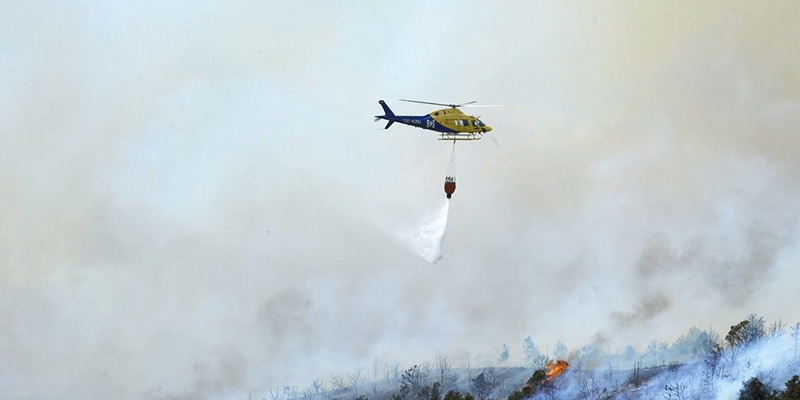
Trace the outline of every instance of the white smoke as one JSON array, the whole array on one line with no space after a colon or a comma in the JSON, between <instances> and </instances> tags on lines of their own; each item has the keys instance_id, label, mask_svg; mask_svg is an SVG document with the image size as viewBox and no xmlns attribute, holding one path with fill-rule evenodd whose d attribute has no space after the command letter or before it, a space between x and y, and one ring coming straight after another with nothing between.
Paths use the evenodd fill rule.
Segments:
<instances>
[{"instance_id":1,"label":"white smoke","mask_svg":"<svg viewBox=\"0 0 800 400\"><path fill-rule=\"evenodd\" d=\"M436 263L443 258L443 244L446 233L447 223L449 211L449 200L445 200L436 212L427 215L418 226L412 236L411 247L414 252L430 263Z\"/></svg>"}]
</instances>

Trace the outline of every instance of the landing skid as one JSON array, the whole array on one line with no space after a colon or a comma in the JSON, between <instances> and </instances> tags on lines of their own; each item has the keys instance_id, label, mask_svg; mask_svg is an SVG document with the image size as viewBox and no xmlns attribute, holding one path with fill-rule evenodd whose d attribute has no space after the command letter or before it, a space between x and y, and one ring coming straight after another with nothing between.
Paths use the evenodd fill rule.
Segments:
<instances>
[{"instance_id":1,"label":"landing skid","mask_svg":"<svg viewBox=\"0 0 800 400\"><path fill-rule=\"evenodd\" d=\"M454 140L452 141L463 140L467 141L474 140L479 140L483 137L479 134L473 133L459 133L455 134L451 133L443 133L439 135L438 140Z\"/></svg>"}]
</instances>

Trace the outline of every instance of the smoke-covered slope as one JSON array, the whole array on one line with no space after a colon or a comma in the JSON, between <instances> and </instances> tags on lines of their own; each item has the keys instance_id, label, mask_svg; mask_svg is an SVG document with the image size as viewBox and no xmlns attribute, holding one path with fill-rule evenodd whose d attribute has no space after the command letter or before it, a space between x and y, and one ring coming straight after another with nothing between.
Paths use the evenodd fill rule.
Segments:
<instances>
[{"instance_id":1,"label":"smoke-covered slope","mask_svg":"<svg viewBox=\"0 0 800 400\"><path fill-rule=\"evenodd\" d=\"M465 398L522 400L527 399L694 399L727 400L741 398L750 399L754 392L770 395L784 393L782 399L794 399L792 390L800 389L796 376L800 371L800 323L790 326L780 321L767 325L763 318L751 314L747 319L731 326L724 336L713 331L693 328L670 345L653 341L641 352L629 346L622 351L610 351L601 343L594 343L569 351L561 345L554 350L565 359L554 363L551 355L539 352L533 342L526 338L524 367L507 365L508 354L502 355L495 365L476 366L468 356L460 367L454 367L446 357L437 354L433 362L422 361L417 365L402 367L397 363L380 363L377 359L371 368L356 368L352 373L331 376L326 385L300 390L295 387L273 390L273 400L291 400L296 397L305 400L348 400L357 398L375 400L398 399L413 400L461 400Z\"/></svg>"}]
</instances>

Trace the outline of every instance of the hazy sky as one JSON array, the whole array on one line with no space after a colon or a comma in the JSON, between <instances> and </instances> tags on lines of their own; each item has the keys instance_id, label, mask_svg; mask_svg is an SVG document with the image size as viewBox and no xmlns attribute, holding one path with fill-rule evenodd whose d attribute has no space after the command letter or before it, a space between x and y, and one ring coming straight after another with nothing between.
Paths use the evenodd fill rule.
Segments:
<instances>
[{"instance_id":1,"label":"hazy sky","mask_svg":"<svg viewBox=\"0 0 800 400\"><path fill-rule=\"evenodd\" d=\"M800 1L717 1L513 2L486 1L412 2L62 2L0 1L0 398L228 398L285 384L298 384L380 360L413 363L442 351L456 360L466 352L495 354L507 342L516 361L522 339L529 334L543 347L562 339L572 349L602 338L611 350L629 343L642 347L653 338L670 342L693 325L722 330L753 312L791 322L800 321L800 49ZM414 254L402 238L441 205L450 147L430 132L372 122L384 98L397 114L425 114L431 107L398 102L399 97L445 102L505 103L505 108L471 110L495 129L482 142L458 144L458 189L452 200L443 261L432 266Z\"/></svg>"}]
</instances>

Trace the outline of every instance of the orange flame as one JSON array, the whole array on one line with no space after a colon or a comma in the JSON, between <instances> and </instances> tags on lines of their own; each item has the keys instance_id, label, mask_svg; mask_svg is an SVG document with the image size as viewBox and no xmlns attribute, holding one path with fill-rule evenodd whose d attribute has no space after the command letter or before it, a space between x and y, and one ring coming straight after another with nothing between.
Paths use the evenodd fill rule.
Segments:
<instances>
[{"instance_id":1,"label":"orange flame","mask_svg":"<svg viewBox=\"0 0 800 400\"><path fill-rule=\"evenodd\" d=\"M548 362L546 366L547 371L546 374L547 374L546 381L551 381L566 372L569 367L569 363L567 361L559 360L555 362Z\"/></svg>"}]
</instances>

